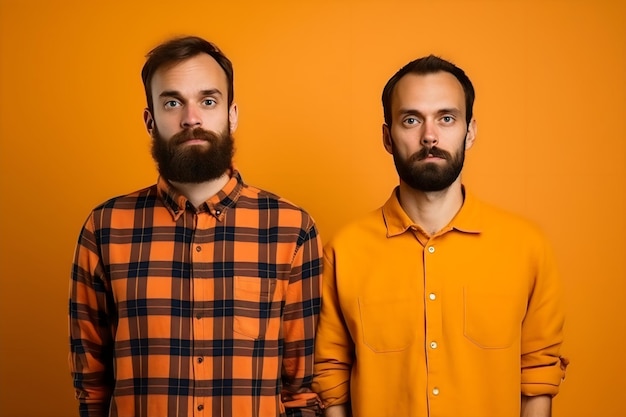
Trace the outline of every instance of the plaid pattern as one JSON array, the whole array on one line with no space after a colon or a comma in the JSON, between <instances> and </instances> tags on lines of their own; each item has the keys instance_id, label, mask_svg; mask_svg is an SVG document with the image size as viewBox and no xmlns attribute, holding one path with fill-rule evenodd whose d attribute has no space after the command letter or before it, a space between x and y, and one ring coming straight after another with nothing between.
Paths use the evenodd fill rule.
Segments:
<instances>
[{"instance_id":1,"label":"plaid pattern","mask_svg":"<svg viewBox=\"0 0 626 417\"><path fill-rule=\"evenodd\" d=\"M70 289L70 361L81 417L105 416L118 417L231 416L240 417L311 416L319 412L317 396L309 390L312 378L314 336L320 307L321 241L312 218L303 210L272 194L246 185L234 169L231 179L221 191L196 210L161 178L154 186L106 202L92 212L82 229L76 250Z\"/></svg>"}]
</instances>

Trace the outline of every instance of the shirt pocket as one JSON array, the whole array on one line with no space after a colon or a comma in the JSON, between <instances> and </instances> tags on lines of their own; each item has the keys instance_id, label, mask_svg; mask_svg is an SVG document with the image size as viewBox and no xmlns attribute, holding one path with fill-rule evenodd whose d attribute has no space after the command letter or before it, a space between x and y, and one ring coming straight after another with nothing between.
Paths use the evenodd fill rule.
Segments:
<instances>
[{"instance_id":1,"label":"shirt pocket","mask_svg":"<svg viewBox=\"0 0 626 417\"><path fill-rule=\"evenodd\" d=\"M373 351L377 353L394 352L406 350L414 340L417 329L415 328L414 311L415 310L414 301L405 299L373 300L358 298L359 308L363 339L363 343Z\"/></svg>"},{"instance_id":2,"label":"shirt pocket","mask_svg":"<svg viewBox=\"0 0 626 417\"><path fill-rule=\"evenodd\" d=\"M464 307L464 336L479 347L487 349L503 349L511 347L515 341L520 339L521 332L521 324L523 317L523 312L519 305L520 296L510 291L499 289L465 287L463 291Z\"/></svg>"},{"instance_id":3,"label":"shirt pocket","mask_svg":"<svg viewBox=\"0 0 626 417\"><path fill-rule=\"evenodd\" d=\"M233 328L234 332L247 338L256 339L263 338L267 329L267 324L271 314L272 302L274 291L276 287L276 278L245 277L239 276L233 277L234 314L233 321Z\"/></svg>"}]
</instances>

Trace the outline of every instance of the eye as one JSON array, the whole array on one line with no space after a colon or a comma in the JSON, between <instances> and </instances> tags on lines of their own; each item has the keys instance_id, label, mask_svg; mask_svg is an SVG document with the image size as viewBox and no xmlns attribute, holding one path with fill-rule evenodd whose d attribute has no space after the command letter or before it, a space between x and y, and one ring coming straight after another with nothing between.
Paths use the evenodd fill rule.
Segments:
<instances>
[{"instance_id":1,"label":"eye","mask_svg":"<svg viewBox=\"0 0 626 417\"><path fill-rule=\"evenodd\" d=\"M444 116L440 119L445 123L448 124L454 122L455 119L451 116Z\"/></svg>"},{"instance_id":2,"label":"eye","mask_svg":"<svg viewBox=\"0 0 626 417\"><path fill-rule=\"evenodd\" d=\"M208 106L215 106L213 105L217 104L215 100L211 98L207 98L202 101L202 103L203 105Z\"/></svg>"},{"instance_id":3,"label":"eye","mask_svg":"<svg viewBox=\"0 0 626 417\"><path fill-rule=\"evenodd\" d=\"M180 104L178 101L174 100L169 100L164 103L164 107L167 108L174 108L180 106Z\"/></svg>"},{"instance_id":4,"label":"eye","mask_svg":"<svg viewBox=\"0 0 626 417\"><path fill-rule=\"evenodd\" d=\"M419 121L417 118L413 117L408 117L402 122L408 125L413 125L418 123Z\"/></svg>"}]
</instances>

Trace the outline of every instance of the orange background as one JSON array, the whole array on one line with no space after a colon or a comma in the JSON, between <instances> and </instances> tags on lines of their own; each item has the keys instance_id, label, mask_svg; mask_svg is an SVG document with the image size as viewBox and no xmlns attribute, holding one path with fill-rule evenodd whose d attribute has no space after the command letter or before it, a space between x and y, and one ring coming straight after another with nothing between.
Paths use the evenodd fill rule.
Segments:
<instances>
[{"instance_id":1,"label":"orange background","mask_svg":"<svg viewBox=\"0 0 626 417\"><path fill-rule=\"evenodd\" d=\"M453 61L468 72L477 90L478 141L468 155L464 181L478 196L537 221L553 242L566 287L567 305L567 338L564 351L573 361L560 395L555 399L554 417L626 417L626 224L626 6L623 0L521 0L235 1L112 1L108 2L0 0L0 160L1 164L0 267L0 417L61 417L77 415L67 364L67 292L72 255L78 232L90 209L108 198L153 183L156 177L141 116L145 101L139 73L148 49L175 34L198 34L216 42L235 63L235 97L240 109L236 162L247 182L271 190L306 208L316 219L325 242L345 222L384 203L397 181L392 160L382 147L380 95L385 81L407 61L432 52Z\"/></svg>"}]
</instances>

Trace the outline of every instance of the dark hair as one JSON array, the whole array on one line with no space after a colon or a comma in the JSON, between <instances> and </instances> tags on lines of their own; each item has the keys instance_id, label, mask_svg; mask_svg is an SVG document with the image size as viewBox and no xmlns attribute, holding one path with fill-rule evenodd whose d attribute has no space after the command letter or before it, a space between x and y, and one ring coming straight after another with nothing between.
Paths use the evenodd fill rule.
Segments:
<instances>
[{"instance_id":1,"label":"dark hair","mask_svg":"<svg viewBox=\"0 0 626 417\"><path fill-rule=\"evenodd\" d=\"M390 78L383 89L382 100L384 115L384 120L387 125L391 126L392 119L391 110L391 97L396 85L401 78L410 73L414 74L423 75L441 72L447 72L455 76L462 86L465 94L466 114L466 122L469 126L473 113L473 105L475 97L475 92L472 83L464 71L448 61L433 55L429 55L415 60L407 64L403 67Z\"/></svg>"},{"instance_id":2,"label":"dark hair","mask_svg":"<svg viewBox=\"0 0 626 417\"><path fill-rule=\"evenodd\" d=\"M141 74L144 86L148 108L153 113L153 107L151 85L154 74L158 69L164 65L172 63L178 63L203 53L210 55L220 66L224 71L226 75L228 84L228 107L232 104L234 96L234 75L232 63L219 49L216 45L199 37L193 36L189 36L172 39L157 46L146 55L147 59L142 69Z\"/></svg>"}]
</instances>

